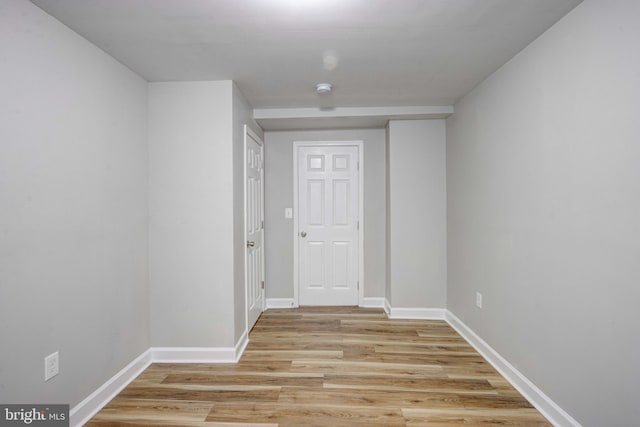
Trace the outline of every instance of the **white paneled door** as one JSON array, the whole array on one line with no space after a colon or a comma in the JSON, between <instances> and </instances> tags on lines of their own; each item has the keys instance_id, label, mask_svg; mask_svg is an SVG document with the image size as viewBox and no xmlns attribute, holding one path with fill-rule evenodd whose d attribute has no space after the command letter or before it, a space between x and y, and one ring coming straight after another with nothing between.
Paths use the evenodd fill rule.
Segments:
<instances>
[{"instance_id":1,"label":"white paneled door","mask_svg":"<svg viewBox=\"0 0 640 427\"><path fill-rule=\"evenodd\" d=\"M297 151L298 191L297 222L299 305L358 305L359 209L359 146L299 146Z\"/></svg>"},{"instance_id":2,"label":"white paneled door","mask_svg":"<svg viewBox=\"0 0 640 427\"><path fill-rule=\"evenodd\" d=\"M264 309L264 205L263 188L264 166L263 144L258 136L245 126L245 220L246 252L246 276L247 329L251 329Z\"/></svg>"}]
</instances>

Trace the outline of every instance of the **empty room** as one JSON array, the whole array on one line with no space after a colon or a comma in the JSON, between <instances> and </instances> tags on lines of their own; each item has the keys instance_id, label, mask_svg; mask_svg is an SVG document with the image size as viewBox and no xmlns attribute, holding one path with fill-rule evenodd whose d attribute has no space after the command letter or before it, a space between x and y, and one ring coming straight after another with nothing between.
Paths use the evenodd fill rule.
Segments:
<instances>
[{"instance_id":1,"label":"empty room","mask_svg":"<svg viewBox=\"0 0 640 427\"><path fill-rule=\"evenodd\" d=\"M640 421L640 333L640 87L640 1L627 0L0 0L0 425L143 426L411 426L480 425L629 427Z\"/></svg>"}]
</instances>

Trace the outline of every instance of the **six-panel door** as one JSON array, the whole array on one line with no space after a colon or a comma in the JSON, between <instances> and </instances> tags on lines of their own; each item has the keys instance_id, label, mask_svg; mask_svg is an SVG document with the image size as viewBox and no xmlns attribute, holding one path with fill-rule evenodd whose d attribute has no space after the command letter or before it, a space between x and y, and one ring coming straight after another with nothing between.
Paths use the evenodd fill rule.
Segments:
<instances>
[{"instance_id":1,"label":"six-panel door","mask_svg":"<svg viewBox=\"0 0 640 427\"><path fill-rule=\"evenodd\" d=\"M359 189L358 154L358 146L300 146L298 152L298 194L299 298L300 305L358 305L358 236L359 232L358 193Z\"/></svg>"},{"instance_id":2,"label":"six-panel door","mask_svg":"<svg viewBox=\"0 0 640 427\"><path fill-rule=\"evenodd\" d=\"M246 263L247 301L248 329L252 327L261 313L264 306L264 293L262 285L264 279L263 262L263 199L263 167L264 163L263 154L263 146L252 133L246 132L246 175L245 179L246 187L245 191L246 197L246 218L247 254Z\"/></svg>"}]
</instances>

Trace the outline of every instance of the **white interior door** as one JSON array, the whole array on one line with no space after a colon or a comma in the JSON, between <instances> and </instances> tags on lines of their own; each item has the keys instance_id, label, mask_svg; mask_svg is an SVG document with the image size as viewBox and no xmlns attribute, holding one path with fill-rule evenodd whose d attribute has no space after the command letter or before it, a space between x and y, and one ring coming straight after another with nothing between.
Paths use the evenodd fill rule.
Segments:
<instances>
[{"instance_id":1,"label":"white interior door","mask_svg":"<svg viewBox=\"0 0 640 427\"><path fill-rule=\"evenodd\" d=\"M247 329L251 329L264 309L264 208L263 185L264 169L263 142L245 125L245 224L246 246L247 253L245 270L246 284L247 322Z\"/></svg>"},{"instance_id":2,"label":"white interior door","mask_svg":"<svg viewBox=\"0 0 640 427\"><path fill-rule=\"evenodd\" d=\"M298 191L297 221L299 302L300 305L358 305L359 209L359 146L338 146L326 145L324 146L299 146L297 151Z\"/></svg>"}]
</instances>

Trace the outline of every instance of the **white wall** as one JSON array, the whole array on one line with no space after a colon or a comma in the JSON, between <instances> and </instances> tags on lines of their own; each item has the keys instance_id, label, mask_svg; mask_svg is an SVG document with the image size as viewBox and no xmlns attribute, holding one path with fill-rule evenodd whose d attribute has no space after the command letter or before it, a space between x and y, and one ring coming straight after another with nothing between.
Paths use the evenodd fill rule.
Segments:
<instances>
[{"instance_id":1,"label":"white wall","mask_svg":"<svg viewBox=\"0 0 640 427\"><path fill-rule=\"evenodd\" d=\"M245 268L246 247L245 234L244 211L244 125L247 124L258 136L263 137L262 130L253 119L253 109L235 83L232 88L233 116L233 225L234 284L234 314L235 342L237 342L246 331Z\"/></svg>"},{"instance_id":2,"label":"white wall","mask_svg":"<svg viewBox=\"0 0 640 427\"><path fill-rule=\"evenodd\" d=\"M232 81L149 83L149 256L151 307L151 340L153 346L200 347L230 347L235 345L234 335L234 223L232 89Z\"/></svg>"},{"instance_id":3,"label":"white wall","mask_svg":"<svg viewBox=\"0 0 640 427\"><path fill-rule=\"evenodd\" d=\"M640 320L640 178L640 2L633 0L585 1L455 106L455 115L448 120L448 147L447 151L449 266L448 308L584 426L636 426L640 415L637 399L640 380L640 340L637 333ZM474 308L476 290L484 294L484 309Z\"/></svg>"},{"instance_id":4,"label":"white wall","mask_svg":"<svg viewBox=\"0 0 640 427\"><path fill-rule=\"evenodd\" d=\"M384 297L385 217L385 155L384 150L385 134L383 129L364 130L278 131L265 131L265 187L266 203L265 210L266 288L267 298L293 298L293 220L284 218L284 208L293 207L293 141L339 141L364 140L364 246L365 282L364 297Z\"/></svg>"},{"instance_id":5,"label":"white wall","mask_svg":"<svg viewBox=\"0 0 640 427\"><path fill-rule=\"evenodd\" d=\"M149 347L149 321L147 275L147 213L146 82L91 44L27 1L3 0L0 4L0 387L0 400L4 403L68 403L74 406ZM43 377L44 356L59 350L60 374L46 383Z\"/></svg>"},{"instance_id":6,"label":"white wall","mask_svg":"<svg viewBox=\"0 0 640 427\"><path fill-rule=\"evenodd\" d=\"M392 308L444 308L446 303L447 270L446 263L446 215L445 120L393 120L388 123L387 139L388 178L389 182L387 207L388 211L387 236L388 276L386 296Z\"/></svg>"}]
</instances>

